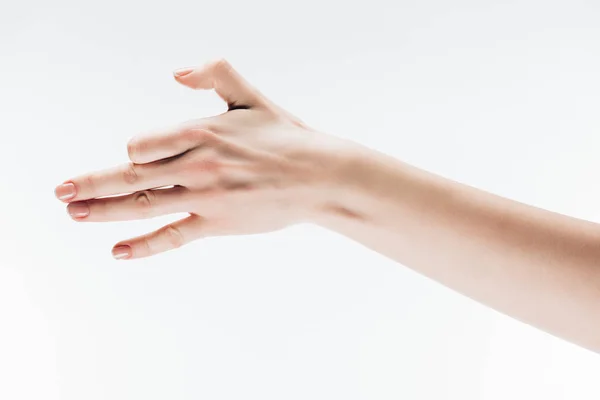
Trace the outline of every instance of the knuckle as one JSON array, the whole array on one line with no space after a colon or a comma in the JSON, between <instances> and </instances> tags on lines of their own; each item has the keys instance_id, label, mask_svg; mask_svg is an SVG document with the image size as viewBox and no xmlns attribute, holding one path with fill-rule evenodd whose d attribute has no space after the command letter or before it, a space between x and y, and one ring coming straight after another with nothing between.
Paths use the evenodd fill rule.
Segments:
<instances>
[{"instance_id":1,"label":"knuckle","mask_svg":"<svg viewBox=\"0 0 600 400\"><path fill-rule=\"evenodd\" d=\"M184 141L192 143L195 143L201 140L202 136L202 135L201 131L197 128L184 128L181 132L181 137Z\"/></svg>"},{"instance_id":2,"label":"knuckle","mask_svg":"<svg viewBox=\"0 0 600 400\"><path fill-rule=\"evenodd\" d=\"M155 202L155 193L149 190L145 190L147 191L142 191L136 194L134 198L134 201L137 208L140 211L144 214L149 214L151 211Z\"/></svg>"},{"instance_id":3,"label":"knuckle","mask_svg":"<svg viewBox=\"0 0 600 400\"><path fill-rule=\"evenodd\" d=\"M217 115L212 117L203 118L200 123L197 127L202 129L213 135L217 136L218 134L223 132L226 129L227 125L226 121L221 116Z\"/></svg>"},{"instance_id":4,"label":"knuckle","mask_svg":"<svg viewBox=\"0 0 600 400\"><path fill-rule=\"evenodd\" d=\"M140 253L147 255L151 255L156 253L156 252L153 248L149 239L145 237L140 240L137 244L141 250Z\"/></svg>"},{"instance_id":5,"label":"knuckle","mask_svg":"<svg viewBox=\"0 0 600 400\"><path fill-rule=\"evenodd\" d=\"M125 183L129 184L133 184L138 181L138 175L136 166L132 163L127 163L122 172L122 177Z\"/></svg>"},{"instance_id":6,"label":"knuckle","mask_svg":"<svg viewBox=\"0 0 600 400\"><path fill-rule=\"evenodd\" d=\"M171 224L166 226L163 231L163 235L169 244L172 248L178 248L184 245L185 241L183 236L181 232L178 228Z\"/></svg>"},{"instance_id":7,"label":"knuckle","mask_svg":"<svg viewBox=\"0 0 600 400\"><path fill-rule=\"evenodd\" d=\"M179 128L181 132L188 131L188 130L195 131L207 131L214 134L220 132L223 128L223 122L219 116L212 116L214 117L209 117L194 119L185 122L181 124Z\"/></svg>"},{"instance_id":8,"label":"knuckle","mask_svg":"<svg viewBox=\"0 0 600 400\"><path fill-rule=\"evenodd\" d=\"M83 179L83 185L87 190L88 192L93 194L96 190L96 186L95 182L97 177L93 174L87 174Z\"/></svg>"},{"instance_id":9,"label":"knuckle","mask_svg":"<svg viewBox=\"0 0 600 400\"><path fill-rule=\"evenodd\" d=\"M203 144L211 142L214 134L206 128L196 127L197 128L190 129L183 133L185 137L191 141L196 142L203 143Z\"/></svg>"},{"instance_id":10,"label":"knuckle","mask_svg":"<svg viewBox=\"0 0 600 400\"><path fill-rule=\"evenodd\" d=\"M138 152L138 145L137 141L133 138L127 142L127 148L128 156L132 162L135 158Z\"/></svg>"},{"instance_id":11,"label":"knuckle","mask_svg":"<svg viewBox=\"0 0 600 400\"><path fill-rule=\"evenodd\" d=\"M213 67L216 71L221 72L228 72L232 67L230 63L224 58L218 58L220 59L216 59L213 63Z\"/></svg>"}]
</instances>

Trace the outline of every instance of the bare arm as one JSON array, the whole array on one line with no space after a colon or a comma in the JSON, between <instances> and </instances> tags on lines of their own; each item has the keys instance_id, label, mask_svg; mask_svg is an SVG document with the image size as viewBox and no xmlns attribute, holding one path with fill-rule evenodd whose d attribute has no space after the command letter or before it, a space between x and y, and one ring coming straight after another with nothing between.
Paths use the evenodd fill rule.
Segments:
<instances>
[{"instance_id":1,"label":"bare arm","mask_svg":"<svg viewBox=\"0 0 600 400\"><path fill-rule=\"evenodd\" d=\"M319 224L345 235L449 287L499 311L592 350L600 353L600 226L594 223L551 212L497 196L416 168L369 149L358 148L351 152L346 166L341 170L338 189L341 193L324 206L316 217Z\"/></svg>"},{"instance_id":2,"label":"bare arm","mask_svg":"<svg viewBox=\"0 0 600 400\"><path fill-rule=\"evenodd\" d=\"M56 196L66 204L69 213L76 222L101 222L131 220L184 212L190 215L143 236L120 241L113 248L113 257L125 260L142 258L173 249L203 237L262 233L277 230L296 223L310 221L343 234L463 294L513 317L600 353L600 228L596 224L543 210L505 199L415 168L378 152L316 131L273 103L247 82L224 59L206 65L175 72L175 80L193 89L214 89L228 105L228 111L218 116L191 120L179 125L136 136L128 144L129 162L119 166L78 176L65 181L56 188Z\"/></svg>"}]
</instances>

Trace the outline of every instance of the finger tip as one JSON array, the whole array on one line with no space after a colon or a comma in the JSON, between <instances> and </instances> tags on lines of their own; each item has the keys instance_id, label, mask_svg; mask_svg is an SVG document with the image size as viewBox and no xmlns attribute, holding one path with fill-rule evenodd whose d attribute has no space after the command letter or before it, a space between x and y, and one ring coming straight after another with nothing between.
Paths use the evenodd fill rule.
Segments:
<instances>
[{"instance_id":1,"label":"finger tip","mask_svg":"<svg viewBox=\"0 0 600 400\"><path fill-rule=\"evenodd\" d=\"M69 202L73 201L76 196L77 192L75 186L72 182L67 181L67 182L61 184L54 188L54 193L55 197L59 200L65 203L69 203Z\"/></svg>"},{"instance_id":2,"label":"finger tip","mask_svg":"<svg viewBox=\"0 0 600 400\"><path fill-rule=\"evenodd\" d=\"M127 245L118 245L114 246L111 252L114 259L121 260L132 258L132 251L131 246Z\"/></svg>"},{"instance_id":3,"label":"finger tip","mask_svg":"<svg viewBox=\"0 0 600 400\"><path fill-rule=\"evenodd\" d=\"M67 205L66 210L69 216L75 221L82 221L87 220L90 214L90 210L89 205L84 202L72 202Z\"/></svg>"},{"instance_id":4,"label":"finger tip","mask_svg":"<svg viewBox=\"0 0 600 400\"><path fill-rule=\"evenodd\" d=\"M175 78L176 79L180 79L190 74L194 71L194 68L186 67L187 68L183 68L173 71L173 75Z\"/></svg>"}]
</instances>

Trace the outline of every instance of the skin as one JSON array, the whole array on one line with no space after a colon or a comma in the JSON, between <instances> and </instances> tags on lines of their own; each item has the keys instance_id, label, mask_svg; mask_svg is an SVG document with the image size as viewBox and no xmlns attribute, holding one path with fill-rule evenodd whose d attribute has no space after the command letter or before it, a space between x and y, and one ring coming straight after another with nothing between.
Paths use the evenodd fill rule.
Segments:
<instances>
[{"instance_id":1,"label":"skin","mask_svg":"<svg viewBox=\"0 0 600 400\"><path fill-rule=\"evenodd\" d=\"M310 222L340 233L452 289L521 321L596 352L600 352L600 229L597 224L526 205L435 175L358 144L316 131L270 101L235 71L227 61L219 60L202 66L175 71L175 81L194 89L213 89L229 106L227 112L214 117L192 120L174 127L138 135L128 143L129 163L65 180L54 192L66 204L69 213L76 222L98 222L131 220L184 212L189 216L145 235L118 242L112 250L115 259L137 259L174 249L203 237L263 233L278 230L300 222Z\"/></svg>"}]
</instances>

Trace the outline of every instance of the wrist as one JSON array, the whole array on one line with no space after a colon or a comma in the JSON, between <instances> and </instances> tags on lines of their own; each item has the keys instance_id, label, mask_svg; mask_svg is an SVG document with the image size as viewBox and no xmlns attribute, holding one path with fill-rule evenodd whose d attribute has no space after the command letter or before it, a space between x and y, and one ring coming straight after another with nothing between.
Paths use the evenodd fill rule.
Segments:
<instances>
[{"instance_id":1,"label":"wrist","mask_svg":"<svg viewBox=\"0 0 600 400\"><path fill-rule=\"evenodd\" d=\"M324 178L310 219L311 222L329 229L342 230L357 224L384 227L390 225L392 216L408 216L417 203L428 196L433 189L435 193L444 186L430 174L383 153L351 141L341 140L334 150L327 155L328 167L324 174Z\"/></svg>"},{"instance_id":2,"label":"wrist","mask_svg":"<svg viewBox=\"0 0 600 400\"><path fill-rule=\"evenodd\" d=\"M368 219L370 211L368 204L371 200L370 186L378 180L378 171L374 168L378 153L372 150L352 141L331 136L327 136L325 141L319 144L315 164L320 167L314 172L315 176L311 190L311 198L308 216L308 221L331 229L331 224L339 220L347 220Z\"/></svg>"}]
</instances>

